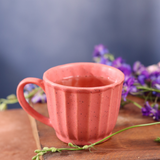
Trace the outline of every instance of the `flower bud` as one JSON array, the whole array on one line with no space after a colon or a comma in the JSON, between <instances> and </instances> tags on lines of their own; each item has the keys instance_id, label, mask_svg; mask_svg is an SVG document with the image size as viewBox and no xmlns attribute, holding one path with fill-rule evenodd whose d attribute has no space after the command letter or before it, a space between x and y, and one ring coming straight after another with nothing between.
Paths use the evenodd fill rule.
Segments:
<instances>
[{"instance_id":1,"label":"flower bud","mask_svg":"<svg viewBox=\"0 0 160 160\"><path fill-rule=\"evenodd\" d=\"M44 153L45 152L40 152L36 155L38 156L42 156Z\"/></svg>"},{"instance_id":2,"label":"flower bud","mask_svg":"<svg viewBox=\"0 0 160 160\"><path fill-rule=\"evenodd\" d=\"M56 152L58 150L54 147L49 148L51 149L51 152Z\"/></svg>"},{"instance_id":3,"label":"flower bud","mask_svg":"<svg viewBox=\"0 0 160 160\"><path fill-rule=\"evenodd\" d=\"M69 147L75 147L70 141L68 144Z\"/></svg>"},{"instance_id":4,"label":"flower bud","mask_svg":"<svg viewBox=\"0 0 160 160\"><path fill-rule=\"evenodd\" d=\"M37 153L41 152L41 150L36 150L33 152Z\"/></svg>"},{"instance_id":5,"label":"flower bud","mask_svg":"<svg viewBox=\"0 0 160 160\"><path fill-rule=\"evenodd\" d=\"M46 147L43 147L43 150L48 150L50 148Z\"/></svg>"},{"instance_id":6,"label":"flower bud","mask_svg":"<svg viewBox=\"0 0 160 160\"><path fill-rule=\"evenodd\" d=\"M83 146L83 149L88 149L89 147L90 146L87 145Z\"/></svg>"},{"instance_id":7,"label":"flower bud","mask_svg":"<svg viewBox=\"0 0 160 160\"><path fill-rule=\"evenodd\" d=\"M32 156L32 160L36 160L37 156L34 156L33 158Z\"/></svg>"}]
</instances>

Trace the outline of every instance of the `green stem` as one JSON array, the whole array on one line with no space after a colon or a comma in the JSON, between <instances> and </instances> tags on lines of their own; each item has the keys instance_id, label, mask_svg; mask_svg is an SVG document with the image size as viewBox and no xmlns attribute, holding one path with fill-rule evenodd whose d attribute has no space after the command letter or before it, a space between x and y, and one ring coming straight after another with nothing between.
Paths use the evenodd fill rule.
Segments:
<instances>
[{"instance_id":1,"label":"green stem","mask_svg":"<svg viewBox=\"0 0 160 160\"><path fill-rule=\"evenodd\" d=\"M83 148L81 147L77 148L60 148L58 149L59 151L66 150L74 151L79 150L83 150Z\"/></svg>"},{"instance_id":2,"label":"green stem","mask_svg":"<svg viewBox=\"0 0 160 160\"><path fill-rule=\"evenodd\" d=\"M160 90L148 87L141 86L137 86L137 89L142 89L147 91L145 92L149 91L153 91L158 92L160 93Z\"/></svg>"},{"instance_id":3,"label":"green stem","mask_svg":"<svg viewBox=\"0 0 160 160\"><path fill-rule=\"evenodd\" d=\"M150 126L153 125L160 124L160 122L153 122L155 123L142 124L131 126L123 129L114 133L99 141L92 144L90 145L93 146L103 142L104 141L113 136L126 130L127 130L138 127Z\"/></svg>"},{"instance_id":4,"label":"green stem","mask_svg":"<svg viewBox=\"0 0 160 160\"><path fill-rule=\"evenodd\" d=\"M138 107L138 108L142 109L142 106L135 102L131 100L128 99L126 100L132 103Z\"/></svg>"},{"instance_id":5,"label":"green stem","mask_svg":"<svg viewBox=\"0 0 160 160\"><path fill-rule=\"evenodd\" d=\"M131 103L128 101L124 101L122 98L121 101L121 105L122 107L125 106L125 105Z\"/></svg>"},{"instance_id":6,"label":"green stem","mask_svg":"<svg viewBox=\"0 0 160 160\"><path fill-rule=\"evenodd\" d=\"M18 99L16 98L14 99L0 99L0 103L11 104L17 103L18 101ZM33 96L37 91L41 89L42 88L38 87L36 88L26 96L25 97L25 98L29 98Z\"/></svg>"},{"instance_id":7,"label":"green stem","mask_svg":"<svg viewBox=\"0 0 160 160\"><path fill-rule=\"evenodd\" d=\"M155 99L155 105L157 103L158 97L158 95Z\"/></svg>"},{"instance_id":8,"label":"green stem","mask_svg":"<svg viewBox=\"0 0 160 160\"><path fill-rule=\"evenodd\" d=\"M130 94L133 95L138 95L147 91L142 90L134 93L131 92Z\"/></svg>"},{"instance_id":9,"label":"green stem","mask_svg":"<svg viewBox=\"0 0 160 160\"><path fill-rule=\"evenodd\" d=\"M17 97L16 99L6 100L8 99L0 99L0 103L13 104L18 102L18 101Z\"/></svg>"},{"instance_id":10,"label":"green stem","mask_svg":"<svg viewBox=\"0 0 160 160\"><path fill-rule=\"evenodd\" d=\"M145 98L145 103L148 99L148 98L151 94L151 92L149 92L147 96Z\"/></svg>"},{"instance_id":11,"label":"green stem","mask_svg":"<svg viewBox=\"0 0 160 160\"><path fill-rule=\"evenodd\" d=\"M36 93L38 93L36 92L42 89L39 87L38 87L36 88L26 96L24 97L26 98L30 98L31 97Z\"/></svg>"},{"instance_id":12,"label":"green stem","mask_svg":"<svg viewBox=\"0 0 160 160\"><path fill-rule=\"evenodd\" d=\"M108 136L101 140L90 145L85 145L82 147L77 146L72 144L73 143L69 143L68 145L74 147L72 148L58 148L50 147L52 148L45 147L41 150L36 150L35 153L39 153L37 155L32 158L32 160L36 160L37 156L39 159L39 155L40 156L47 153L48 151L55 152L59 152L63 150L68 150L72 151L81 150L89 149L90 150L94 146L103 142L113 136L124 131L134 128L141 127L149 126L153 125L160 124L160 122L153 122L155 123L142 124L131 126L118 131Z\"/></svg>"}]
</instances>

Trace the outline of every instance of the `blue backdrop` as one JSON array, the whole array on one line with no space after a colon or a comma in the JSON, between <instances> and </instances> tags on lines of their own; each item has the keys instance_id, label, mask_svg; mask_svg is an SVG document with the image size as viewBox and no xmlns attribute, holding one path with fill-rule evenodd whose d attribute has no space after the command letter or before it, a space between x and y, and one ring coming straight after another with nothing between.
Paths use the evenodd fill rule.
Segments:
<instances>
[{"instance_id":1,"label":"blue backdrop","mask_svg":"<svg viewBox=\"0 0 160 160\"><path fill-rule=\"evenodd\" d=\"M139 60L146 66L151 64L156 63L160 60L160 21L159 17L160 13L160 0L136 0L132 1L124 0L76 0L54 0L50 1L38 0L1 0L0 3L0 80L0 97L4 98L11 93L15 93L18 84L24 77L35 77L42 78L43 72L49 68L58 65L73 62L77 62L92 61L92 52L95 45L101 43L107 46L111 52L117 57L122 56L128 63L132 65L134 61ZM20 107L17 105L13 105L9 108L16 107Z\"/></svg>"}]
</instances>

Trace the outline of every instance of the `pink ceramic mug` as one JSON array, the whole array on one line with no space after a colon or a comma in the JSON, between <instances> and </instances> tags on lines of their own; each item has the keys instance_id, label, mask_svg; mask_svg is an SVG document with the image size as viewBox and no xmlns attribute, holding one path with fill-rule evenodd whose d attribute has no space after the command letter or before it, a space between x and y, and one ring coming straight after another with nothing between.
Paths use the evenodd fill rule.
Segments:
<instances>
[{"instance_id":1,"label":"pink ceramic mug","mask_svg":"<svg viewBox=\"0 0 160 160\"><path fill-rule=\"evenodd\" d=\"M114 127L116 123L119 111L120 105L122 88L124 79L124 74L119 70L110 66L94 63L72 63L53 67L46 71L43 76L43 80L36 78L26 78L20 82L17 88L17 95L19 102L25 111L36 119L45 124L49 126L54 128L57 136L60 140L67 143L71 142L80 145L84 145L96 142L111 134ZM29 83L33 83L41 87L45 91L47 98L47 103L49 115L49 118L45 117L34 110L26 101L24 97L23 90L24 86ZM108 85L89 87L78 87L61 85L56 83L58 81L67 77L76 77L74 76L85 77L94 76L98 77L102 77L111 81L112 83Z\"/></svg>"}]
</instances>

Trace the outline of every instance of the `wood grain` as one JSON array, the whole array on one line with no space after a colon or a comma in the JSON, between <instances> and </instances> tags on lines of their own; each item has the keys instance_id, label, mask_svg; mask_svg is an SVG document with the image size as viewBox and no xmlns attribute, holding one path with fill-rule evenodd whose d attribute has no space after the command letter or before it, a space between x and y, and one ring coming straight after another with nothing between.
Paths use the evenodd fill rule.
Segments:
<instances>
[{"instance_id":1,"label":"wood grain","mask_svg":"<svg viewBox=\"0 0 160 160\"><path fill-rule=\"evenodd\" d=\"M96 150L92 150L92 153L87 150L83 151L64 151L60 153L48 153L42 157L45 160L75 160L101 160L105 159L120 160L118 159L127 160L139 159L144 160L155 160L160 159L160 145L153 140L159 136L160 136L160 125L155 125L153 126L143 127L131 129L124 132L118 134L114 136L105 142L95 146ZM148 117L143 117L139 108L138 108L132 104L129 104L122 108L121 107L116 125L113 131L113 133L121 129L134 125L138 124L142 124L154 122L152 118ZM54 129L45 125L40 122L33 119L30 120L36 124L33 127L34 133L35 131L36 137L37 147L42 149L44 146L50 147L54 147L58 148L65 147L69 147L57 138ZM48 115L47 106L46 104L38 104L32 105L34 109L46 116ZM137 102L143 106L144 101L138 98L129 96L129 98Z\"/></svg>"},{"instance_id":2,"label":"wood grain","mask_svg":"<svg viewBox=\"0 0 160 160\"><path fill-rule=\"evenodd\" d=\"M0 160L31 160L34 155L35 155L34 151L37 147L32 133L32 129L27 114L24 110L20 109L16 109L12 110L0 111L0 119L1 117L0 124L0 149L1 153L0 156Z\"/></svg>"}]
</instances>

